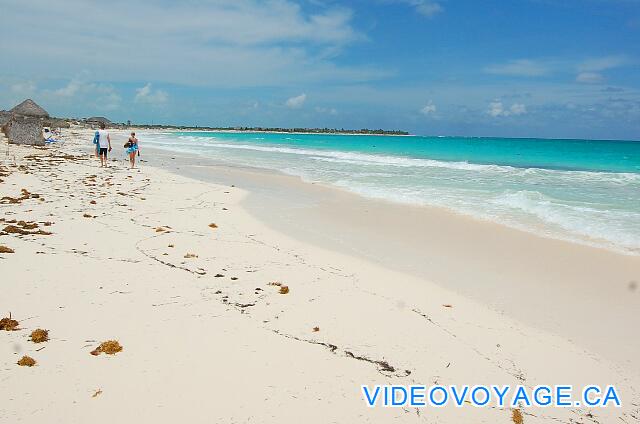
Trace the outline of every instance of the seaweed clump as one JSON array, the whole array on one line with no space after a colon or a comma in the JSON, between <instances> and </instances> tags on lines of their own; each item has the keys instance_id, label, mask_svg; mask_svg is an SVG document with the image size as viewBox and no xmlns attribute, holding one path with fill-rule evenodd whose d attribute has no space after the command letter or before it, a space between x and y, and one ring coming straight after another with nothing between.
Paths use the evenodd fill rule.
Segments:
<instances>
[{"instance_id":1,"label":"seaweed clump","mask_svg":"<svg viewBox=\"0 0 640 424\"><path fill-rule=\"evenodd\" d=\"M40 195L31 193L27 190L23 188L21 190L21 196L16 198L8 196L3 196L0 200L0 204L18 204L22 202L24 200L31 199L29 198L41 199Z\"/></svg>"},{"instance_id":2,"label":"seaweed clump","mask_svg":"<svg viewBox=\"0 0 640 424\"><path fill-rule=\"evenodd\" d=\"M16 252L12 249L6 246L2 245L0 245L0 253L14 253Z\"/></svg>"},{"instance_id":3,"label":"seaweed clump","mask_svg":"<svg viewBox=\"0 0 640 424\"><path fill-rule=\"evenodd\" d=\"M31 235L51 235L51 233L40 229L36 231L28 231L33 230L39 226L35 223L28 223L24 221L19 221L14 225L8 225L4 227L3 231L8 234Z\"/></svg>"},{"instance_id":4,"label":"seaweed clump","mask_svg":"<svg viewBox=\"0 0 640 424\"><path fill-rule=\"evenodd\" d=\"M10 331L14 331L18 329L19 323L19 322L11 318L11 314L7 317L0 319L0 330Z\"/></svg>"},{"instance_id":5,"label":"seaweed clump","mask_svg":"<svg viewBox=\"0 0 640 424\"><path fill-rule=\"evenodd\" d=\"M288 294L289 292L290 291L288 286L284 285L282 286L280 286L279 293L285 295L283 294Z\"/></svg>"},{"instance_id":6,"label":"seaweed clump","mask_svg":"<svg viewBox=\"0 0 640 424\"><path fill-rule=\"evenodd\" d=\"M523 416L520 410L518 409L514 409L512 412L512 419L513 423L518 424L523 424L524 422Z\"/></svg>"},{"instance_id":7,"label":"seaweed clump","mask_svg":"<svg viewBox=\"0 0 640 424\"><path fill-rule=\"evenodd\" d=\"M47 342L49 339L48 334L49 334L48 330L38 328L38 329L32 331L30 338L32 342L37 343Z\"/></svg>"},{"instance_id":8,"label":"seaweed clump","mask_svg":"<svg viewBox=\"0 0 640 424\"><path fill-rule=\"evenodd\" d=\"M20 366L24 366L31 367L37 364L36 360L26 355L25 355L16 363Z\"/></svg>"},{"instance_id":9,"label":"seaweed clump","mask_svg":"<svg viewBox=\"0 0 640 424\"><path fill-rule=\"evenodd\" d=\"M103 353L110 354L108 355L113 355L123 350L123 348L118 341L114 340L109 340L102 343L94 350L90 352L92 355L97 356Z\"/></svg>"}]
</instances>

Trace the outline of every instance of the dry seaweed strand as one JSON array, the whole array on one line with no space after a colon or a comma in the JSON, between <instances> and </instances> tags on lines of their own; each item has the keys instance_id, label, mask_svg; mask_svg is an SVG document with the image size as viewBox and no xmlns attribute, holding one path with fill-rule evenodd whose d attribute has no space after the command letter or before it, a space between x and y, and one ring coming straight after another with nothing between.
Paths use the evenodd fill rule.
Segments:
<instances>
[{"instance_id":1,"label":"dry seaweed strand","mask_svg":"<svg viewBox=\"0 0 640 424\"><path fill-rule=\"evenodd\" d=\"M41 230L35 231L28 231L15 225L8 225L2 230L5 232L9 234L30 235L51 235L51 233L46 231Z\"/></svg>"},{"instance_id":2,"label":"dry seaweed strand","mask_svg":"<svg viewBox=\"0 0 640 424\"><path fill-rule=\"evenodd\" d=\"M30 230L38 228L38 224L34 222L26 222L23 220L21 220L17 222L17 225L21 227L26 230Z\"/></svg>"},{"instance_id":3,"label":"dry seaweed strand","mask_svg":"<svg viewBox=\"0 0 640 424\"><path fill-rule=\"evenodd\" d=\"M279 293L284 295L289 293L289 287L285 285L284 285L280 287L279 292Z\"/></svg>"}]
</instances>

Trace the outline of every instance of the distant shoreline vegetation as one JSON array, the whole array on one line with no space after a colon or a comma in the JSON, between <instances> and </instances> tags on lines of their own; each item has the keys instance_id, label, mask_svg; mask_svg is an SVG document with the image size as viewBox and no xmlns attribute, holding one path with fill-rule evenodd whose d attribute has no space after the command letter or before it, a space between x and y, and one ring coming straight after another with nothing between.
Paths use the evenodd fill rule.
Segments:
<instances>
[{"instance_id":1,"label":"distant shoreline vegetation","mask_svg":"<svg viewBox=\"0 0 640 424\"><path fill-rule=\"evenodd\" d=\"M355 129L319 128L289 128L267 127L210 127L188 126L160 125L132 124L128 126L145 129L182 130L209 131L261 132L278 133L293 133L316 134L349 134L372 135L410 135L409 132L400 130L366 129L353 130Z\"/></svg>"}]
</instances>

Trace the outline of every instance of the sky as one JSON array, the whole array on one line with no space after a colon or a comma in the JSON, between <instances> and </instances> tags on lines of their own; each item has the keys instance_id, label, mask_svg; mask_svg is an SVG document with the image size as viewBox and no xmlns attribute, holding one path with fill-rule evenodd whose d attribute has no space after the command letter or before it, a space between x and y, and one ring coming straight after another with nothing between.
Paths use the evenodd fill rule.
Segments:
<instances>
[{"instance_id":1,"label":"sky","mask_svg":"<svg viewBox=\"0 0 640 424\"><path fill-rule=\"evenodd\" d=\"M243 126L401 129L421 135L640 139L640 0L266 0L102 1L0 0L0 109L7 109L30 97L58 117L105 116L116 122L155 123L208 126Z\"/></svg>"}]
</instances>

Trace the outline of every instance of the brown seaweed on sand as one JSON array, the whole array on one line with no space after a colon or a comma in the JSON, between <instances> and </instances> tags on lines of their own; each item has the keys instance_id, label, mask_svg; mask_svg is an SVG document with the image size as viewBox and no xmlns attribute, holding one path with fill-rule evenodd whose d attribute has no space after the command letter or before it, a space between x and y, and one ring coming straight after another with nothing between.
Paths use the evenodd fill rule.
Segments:
<instances>
[{"instance_id":1,"label":"brown seaweed on sand","mask_svg":"<svg viewBox=\"0 0 640 424\"><path fill-rule=\"evenodd\" d=\"M186 253L184 256L184 258L198 258L198 255L193 253Z\"/></svg>"},{"instance_id":2,"label":"brown seaweed on sand","mask_svg":"<svg viewBox=\"0 0 640 424\"><path fill-rule=\"evenodd\" d=\"M523 416L520 410L519 409L515 409L513 410L512 411L512 420L514 424L523 424L524 422Z\"/></svg>"},{"instance_id":3,"label":"brown seaweed on sand","mask_svg":"<svg viewBox=\"0 0 640 424\"><path fill-rule=\"evenodd\" d=\"M218 227L218 225L214 223L210 223L208 226L213 229L219 228Z\"/></svg>"},{"instance_id":4,"label":"brown seaweed on sand","mask_svg":"<svg viewBox=\"0 0 640 424\"><path fill-rule=\"evenodd\" d=\"M0 253L14 253L16 252L12 249L6 246L2 245L0 245Z\"/></svg>"},{"instance_id":5,"label":"brown seaweed on sand","mask_svg":"<svg viewBox=\"0 0 640 424\"><path fill-rule=\"evenodd\" d=\"M8 225L2 230L5 232L9 234L30 235L51 235L51 233L46 231L41 230L35 231L31 231L25 230L25 229L15 225Z\"/></svg>"},{"instance_id":6,"label":"brown seaweed on sand","mask_svg":"<svg viewBox=\"0 0 640 424\"><path fill-rule=\"evenodd\" d=\"M24 356L16 363L20 366L24 366L31 367L37 364L36 360L26 355Z\"/></svg>"},{"instance_id":7,"label":"brown seaweed on sand","mask_svg":"<svg viewBox=\"0 0 640 424\"><path fill-rule=\"evenodd\" d=\"M23 220L21 220L17 222L17 225L26 230L32 230L38 228L38 224L34 222L26 222Z\"/></svg>"},{"instance_id":8,"label":"brown seaweed on sand","mask_svg":"<svg viewBox=\"0 0 640 424\"><path fill-rule=\"evenodd\" d=\"M0 330L10 331L14 331L18 329L19 323L19 322L13 319L12 318L10 313L8 318L7 317L0 319Z\"/></svg>"},{"instance_id":9,"label":"brown seaweed on sand","mask_svg":"<svg viewBox=\"0 0 640 424\"><path fill-rule=\"evenodd\" d=\"M8 196L5 196L0 199L0 204L16 204L20 203L24 200L26 200L30 198L40 198L40 195L31 193L27 190L23 188L24 189L21 189L22 196L16 198Z\"/></svg>"},{"instance_id":10,"label":"brown seaweed on sand","mask_svg":"<svg viewBox=\"0 0 640 424\"><path fill-rule=\"evenodd\" d=\"M30 338L32 342L37 343L47 342L49 339L48 334L49 334L48 330L38 328L38 329L32 331Z\"/></svg>"},{"instance_id":11,"label":"brown seaweed on sand","mask_svg":"<svg viewBox=\"0 0 640 424\"><path fill-rule=\"evenodd\" d=\"M114 340L109 340L100 344L95 350L91 351L91 355L97 356L102 353L105 353L111 355L122 351L123 347L119 343L118 341Z\"/></svg>"},{"instance_id":12,"label":"brown seaweed on sand","mask_svg":"<svg viewBox=\"0 0 640 424\"><path fill-rule=\"evenodd\" d=\"M281 294L288 294L289 292L289 287L285 285L284 285L280 287L279 292Z\"/></svg>"}]
</instances>

